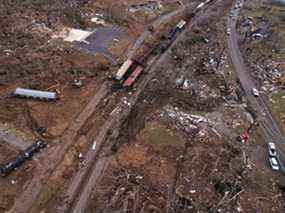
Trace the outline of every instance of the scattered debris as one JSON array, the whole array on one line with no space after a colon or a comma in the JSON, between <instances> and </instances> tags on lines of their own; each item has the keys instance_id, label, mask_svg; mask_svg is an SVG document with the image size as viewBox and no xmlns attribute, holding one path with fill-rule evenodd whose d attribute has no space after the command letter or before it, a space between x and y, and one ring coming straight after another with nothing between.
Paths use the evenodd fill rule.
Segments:
<instances>
[{"instance_id":1,"label":"scattered debris","mask_svg":"<svg viewBox=\"0 0 285 213\"><path fill-rule=\"evenodd\" d=\"M70 42L79 41L77 42L85 41L86 38L92 34L92 32L79 29L69 28L64 28L62 32L58 33L56 33L51 37L55 39L60 38L64 40L65 41Z\"/></svg>"},{"instance_id":2,"label":"scattered debris","mask_svg":"<svg viewBox=\"0 0 285 213\"><path fill-rule=\"evenodd\" d=\"M184 90L188 90L190 87L190 80L186 79L185 80L182 87Z\"/></svg>"},{"instance_id":3,"label":"scattered debris","mask_svg":"<svg viewBox=\"0 0 285 213\"><path fill-rule=\"evenodd\" d=\"M80 88L83 86L83 81L80 79L74 79L74 82L73 83L75 87Z\"/></svg>"},{"instance_id":4,"label":"scattered debris","mask_svg":"<svg viewBox=\"0 0 285 213\"><path fill-rule=\"evenodd\" d=\"M91 22L92 22L99 25L104 25L102 26L106 25L106 21L105 20L104 15L100 14L95 14L96 16L92 18L91 17Z\"/></svg>"},{"instance_id":5,"label":"scattered debris","mask_svg":"<svg viewBox=\"0 0 285 213\"><path fill-rule=\"evenodd\" d=\"M92 146L92 150L95 150L96 148L97 143L98 142L94 141Z\"/></svg>"},{"instance_id":6,"label":"scattered debris","mask_svg":"<svg viewBox=\"0 0 285 213\"><path fill-rule=\"evenodd\" d=\"M211 121L205 117L198 115L188 114L179 110L177 107L172 107L174 106L167 105L164 109L167 115L174 121L174 125L179 129L183 129L186 133L191 135L194 134L196 135L198 132L198 138L203 138L209 135L210 134L209 130L210 131L219 136L221 135L218 132L214 127L215 124Z\"/></svg>"},{"instance_id":7,"label":"scattered debris","mask_svg":"<svg viewBox=\"0 0 285 213\"><path fill-rule=\"evenodd\" d=\"M128 106L132 106L131 105L130 101L129 103L127 97L124 97L121 99L123 104Z\"/></svg>"},{"instance_id":8,"label":"scattered debris","mask_svg":"<svg viewBox=\"0 0 285 213\"><path fill-rule=\"evenodd\" d=\"M128 11L132 13L134 13L138 11L143 10L149 12L154 12L152 11L160 10L162 6L156 1L147 1L149 2L138 4L134 4L129 7Z\"/></svg>"}]
</instances>

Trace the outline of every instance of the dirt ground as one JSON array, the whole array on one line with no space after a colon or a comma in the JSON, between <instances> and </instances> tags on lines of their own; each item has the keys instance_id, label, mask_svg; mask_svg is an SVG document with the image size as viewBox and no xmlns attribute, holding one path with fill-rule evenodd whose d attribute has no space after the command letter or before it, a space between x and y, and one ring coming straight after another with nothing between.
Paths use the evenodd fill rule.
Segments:
<instances>
[{"instance_id":1,"label":"dirt ground","mask_svg":"<svg viewBox=\"0 0 285 213\"><path fill-rule=\"evenodd\" d=\"M1 176L0 181L1 188L0 186L1 193L0 200L0 212L2 212L7 209L11 208L12 205L14 201L15 197L16 194L21 192L21 186L23 186L31 177L33 173L33 171L37 163L38 162L29 161L21 168L14 172L11 176L3 178ZM19 152L14 147L10 147L6 142L1 141L0 150L1 154L0 161L2 162L6 162L15 158Z\"/></svg>"}]
</instances>

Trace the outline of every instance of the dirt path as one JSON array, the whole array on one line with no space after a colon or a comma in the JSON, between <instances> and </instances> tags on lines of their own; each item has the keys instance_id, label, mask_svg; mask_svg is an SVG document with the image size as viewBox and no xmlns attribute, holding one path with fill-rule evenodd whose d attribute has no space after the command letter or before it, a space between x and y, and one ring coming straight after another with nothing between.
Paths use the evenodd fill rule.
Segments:
<instances>
[{"instance_id":1,"label":"dirt path","mask_svg":"<svg viewBox=\"0 0 285 213\"><path fill-rule=\"evenodd\" d=\"M149 28L151 26L154 28L160 25L165 22L168 22L170 19L179 14L182 13L192 6L193 3L192 2L184 5L180 8L174 11L158 17L158 18L155 19L150 23L145 28L143 32L135 42L133 46L129 49L127 54L127 58L132 58L137 50L143 43L146 38L150 35L151 35L151 31L150 33Z\"/></svg>"},{"instance_id":2,"label":"dirt path","mask_svg":"<svg viewBox=\"0 0 285 213\"><path fill-rule=\"evenodd\" d=\"M95 162L97 157L100 153L103 143L106 139L107 133L114 125L117 117L118 119L118 114L115 115L110 115L109 118L101 128L101 130L99 134L94 141L96 141L96 147L94 151L91 147L90 147L85 156L85 162L87 162L85 167L80 169L73 178L70 184L66 194L68 196L65 200L63 205L59 208L60 212L71 212L70 210L69 203L75 202L76 198L77 198L78 194L80 194L82 190L86 190L81 194L88 194L89 183L86 184L87 186L83 188L84 183L83 180L90 180L91 177L93 181L98 179L100 177L97 175L101 174L103 169L106 162L105 162L107 158L99 159L96 163L96 169L93 169L94 165L93 163ZM83 196L79 198L82 200L86 200L88 199ZM95 171L95 174L90 173L91 170ZM77 212L82 212L80 211L74 211ZM92 177L96 177L95 179Z\"/></svg>"},{"instance_id":3,"label":"dirt path","mask_svg":"<svg viewBox=\"0 0 285 213\"><path fill-rule=\"evenodd\" d=\"M17 197L13 206L8 212L11 213L23 213L27 212L32 205L34 200L36 199L43 185L43 180L49 177L52 173L52 172L56 167L62 160L64 156L67 151L76 141L78 132L95 111L96 107L100 101L108 92L109 82L105 82L101 88L94 96L84 109L77 117L67 130L64 133L61 139L57 141L57 145L51 147L41 154L40 157L49 159L44 161L41 167L36 169L35 173L32 180L24 187L24 191Z\"/></svg>"},{"instance_id":4,"label":"dirt path","mask_svg":"<svg viewBox=\"0 0 285 213\"><path fill-rule=\"evenodd\" d=\"M88 166L83 170L79 172L71 183L69 188L67 192L69 199L66 203L71 203L71 207L61 212L71 212L73 213L84 212L91 194L92 190L96 184L99 178L97 174L102 174L102 164L107 165L106 159L104 160L101 159L97 160L97 157L103 145L103 143L107 141L106 138L107 132L112 129L113 130L119 127L121 123L126 119L130 112L132 107L134 106L140 94L145 87L149 80L151 79L152 75L149 73L147 77L143 80L136 91L132 96L128 98L129 106L121 105L116 112L110 115L109 118L102 127L99 134L95 140L97 144L96 147L96 151L94 151L90 148L86 155L87 157L86 161ZM96 176L98 178L92 178Z\"/></svg>"}]
</instances>

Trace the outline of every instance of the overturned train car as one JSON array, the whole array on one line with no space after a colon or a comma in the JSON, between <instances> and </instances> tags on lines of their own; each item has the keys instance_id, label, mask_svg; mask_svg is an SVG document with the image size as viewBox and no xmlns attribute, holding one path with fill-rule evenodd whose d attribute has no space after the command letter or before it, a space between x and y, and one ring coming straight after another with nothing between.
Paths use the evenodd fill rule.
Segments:
<instances>
[{"instance_id":1,"label":"overturned train car","mask_svg":"<svg viewBox=\"0 0 285 213\"><path fill-rule=\"evenodd\" d=\"M42 149L46 147L47 145L44 141L40 140L37 140L37 141L25 150L18 155L15 159L5 164L1 165L0 166L0 174L3 178L4 177L8 175L13 171L19 167L26 161L30 159L34 154L38 152Z\"/></svg>"},{"instance_id":2,"label":"overturned train car","mask_svg":"<svg viewBox=\"0 0 285 213\"><path fill-rule=\"evenodd\" d=\"M31 89L17 88L16 89L13 94L16 97L21 97L26 98L37 99L51 101L56 101L58 98L57 93L53 92L49 92L36 90Z\"/></svg>"}]
</instances>

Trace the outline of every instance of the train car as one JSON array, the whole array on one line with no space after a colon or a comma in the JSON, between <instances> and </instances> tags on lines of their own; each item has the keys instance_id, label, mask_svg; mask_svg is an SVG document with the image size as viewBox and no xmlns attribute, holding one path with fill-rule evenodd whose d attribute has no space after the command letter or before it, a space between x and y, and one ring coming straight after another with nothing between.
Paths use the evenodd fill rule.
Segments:
<instances>
[{"instance_id":1,"label":"train car","mask_svg":"<svg viewBox=\"0 0 285 213\"><path fill-rule=\"evenodd\" d=\"M29 147L24 151L24 154L27 159L30 159L34 154L38 152L42 149L46 147L47 145L44 141L40 140L37 140L36 142Z\"/></svg>"},{"instance_id":2,"label":"train car","mask_svg":"<svg viewBox=\"0 0 285 213\"><path fill-rule=\"evenodd\" d=\"M132 65L134 63L133 60L128 59L128 60L125 61L116 74L115 79L119 81L122 80L123 77Z\"/></svg>"},{"instance_id":3,"label":"train car","mask_svg":"<svg viewBox=\"0 0 285 213\"><path fill-rule=\"evenodd\" d=\"M143 66L139 65L138 65L132 73L126 80L125 82L124 80L123 87L129 87L133 85L133 84L142 72L144 68Z\"/></svg>"},{"instance_id":4,"label":"train car","mask_svg":"<svg viewBox=\"0 0 285 213\"><path fill-rule=\"evenodd\" d=\"M196 8L197 9L198 9L202 8L205 4L205 2L203 2L199 4Z\"/></svg>"},{"instance_id":5,"label":"train car","mask_svg":"<svg viewBox=\"0 0 285 213\"><path fill-rule=\"evenodd\" d=\"M16 89L13 94L14 94L14 96L29 98L38 99L54 101L58 99L57 94L54 92L49 92L36 90L20 88L16 88Z\"/></svg>"},{"instance_id":6,"label":"train car","mask_svg":"<svg viewBox=\"0 0 285 213\"><path fill-rule=\"evenodd\" d=\"M15 160L11 161L8 163L4 165L1 165L0 172L1 172L1 176L5 176L12 172L14 170L18 167L22 165L26 160L25 156L22 154L20 154Z\"/></svg>"},{"instance_id":7,"label":"train car","mask_svg":"<svg viewBox=\"0 0 285 213\"><path fill-rule=\"evenodd\" d=\"M34 154L38 152L42 149L46 147L48 145L43 141L38 139L37 141L21 153L13 160L3 165L0 165L0 175L4 177L8 175L17 168L21 166L25 161L30 159Z\"/></svg>"},{"instance_id":8,"label":"train car","mask_svg":"<svg viewBox=\"0 0 285 213\"><path fill-rule=\"evenodd\" d=\"M207 4L211 2L213 0L206 0L206 1L201 3L197 6L195 10L196 10L196 13L198 11Z\"/></svg>"},{"instance_id":9,"label":"train car","mask_svg":"<svg viewBox=\"0 0 285 213\"><path fill-rule=\"evenodd\" d=\"M174 27L176 28L171 29L171 30L168 35L167 38L167 39L171 40L174 39L174 38L178 32L179 32L185 27L186 23L186 21L182 20Z\"/></svg>"}]
</instances>

